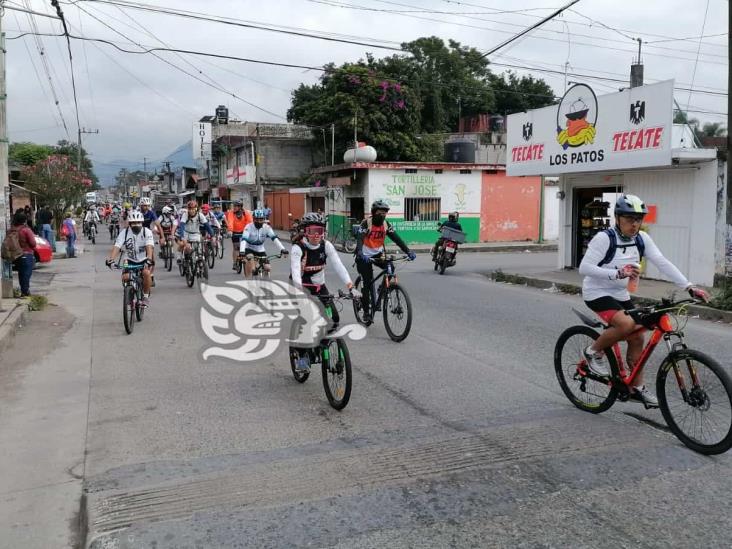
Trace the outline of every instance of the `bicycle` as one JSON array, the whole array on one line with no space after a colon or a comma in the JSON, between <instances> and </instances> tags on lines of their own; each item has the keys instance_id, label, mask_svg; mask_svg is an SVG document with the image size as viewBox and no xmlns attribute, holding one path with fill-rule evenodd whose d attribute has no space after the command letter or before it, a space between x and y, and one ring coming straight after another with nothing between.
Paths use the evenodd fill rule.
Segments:
<instances>
[{"instance_id":1,"label":"bicycle","mask_svg":"<svg viewBox=\"0 0 732 549\"><path fill-rule=\"evenodd\" d=\"M689 299L676 302L664 299L660 305L640 307L627 311L643 329L651 330L651 336L644 348L636 365L629 370L624 364L619 343L604 352L612 374L608 377L598 376L589 370L582 351L600 335L594 328L609 328L607 324L590 318L573 309L584 324L570 327L561 334L556 344L554 355L555 372L564 394L579 409L593 413L600 413L609 409L617 399L627 401L631 396L631 388L653 352L662 339L670 352L662 361L656 380L656 392L663 417L673 434L692 450L708 455L720 454L732 448L732 378L715 360L701 352L690 349L685 345L682 321L688 303L700 303L696 300ZM713 405L728 409L718 414L709 412ZM715 440L702 440L706 436L712 436Z\"/></svg>"},{"instance_id":2,"label":"bicycle","mask_svg":"<svg viewBox=\"0 0 732 549\"><path fill-rule=\"evenodd\" d=\"M164 267L169 273L172 269L174 257L172 235L165 235L165 245L161 247L160 253L160 257L164 260Z\"/></svg>"},{"instance_id":3,"label":"bicycle","mask_svg":"<svg viewBox=\"0 0 732 549\"><path fill-rule=\"evenodd\" d=\"M402 256L398 258L392 255L386 257L382 254L373 260L385 262L381 272L373 280L373 285L370 289L372 297L372 319L373 313L383 310L384 325L388 335L394 342L402 342L409 334L412 322L412 309L410 299L406 291L399 283L395 271L394 262L407 260L408 256ZM362 277L358 276L353 286L362 294L362 300L353 300L354 313L358 322L365 326L371 325L374 321L365 322L364 313L366 302L365 288L361 288L363 284ZM404 327L398 332L398 326L404 321ZM378 283L378 294L375 292Z\"/></svg>"},{"instance_id":4,"label":"bicycle","mask_svg":"<svg viewBox=\"0 0 732 549\"><path fill-rule=\"evenodd\" d=\"M215 236L215 245L214 245L218 259L223 259L224 255L224 239L226 235L223 229Z\"/></svg>"},{"instance_id":5,"label":"bicycle","mask_svg":"<svg viewBox=\"0 0 732 549\"><path fill-rule=\"evenodd\" d=\"M313 349L301 350L290 346L290 365L295 380L300 383L304 383L309 377L311 369L298 369L297 364L303 352L307 352L311 365L320 363L321 367L324 390L329 403L335 410L343 410L349 402L352 389L352 368L349 350L343 338L326 338L321 340L319 346ZM326 315L331 319L336 300L342 300L353 299L351 295L344 294L340 289L337 296L331 295L316 296L324 303Z\"/></svg>"},{"instance_id":6,"label":"bicycle","mask_svg":"<svg viewBox=\"0 0 732 549\"><path fill-rule=\"evenodd\" d=\"M119 221L117 220L110 220L109 225L110 238L113 243L116 239L119 233Z\"/></svg>"},{"instance_id":7,"label":"bicycle","mask_svg":"<svg viewBox=\"0 0 732 549\"><path fill-rule=\"evenodd\" d=\"M215 247L216 236L205 238L204 243L204 253L209 269L213 269L214 267L216 257L218 252Z\"/></svg>"},{"instance_id":8,"label":"bicycle","mask_svg":"<svg viewBox=\"0 0 732 549\"><path fill-rule=\"evenodd\" d=\"M184 258L182 262L184 274L188 287L193 287L197 278L199 285L204 281L208 282L208 266L202 248L200 241L190 242L192 250L190 254L184 254Z\"/></svg>"},{"instance_id":9,"label":"bicycle","mask_svg":"<svg viewBox=\"0 0 732 549\"><path fill-rule=\"evenodd\" d=\"M147 263L129 263L126 259L122 265L119 263L115 264L115 268L119 270L123 270L123 274L129 274L129 279L123 282L123 323L127 334L132 334L134 327L135 320L142 322L144 315L144 311L146 307L143 303L143 290L142 271Z\"/></svg>"},{"instance_id":10,"label":"bicycle","mask_svg":"<svg viewBox=\"0 0 732 549\"><path fill-rule=\"evenodd\" d=\"M340 245L342 250L348 253L353 253L356 249L357 245L357 241L353 231L353 227L358 224L355 218L348 218L341 226L337 232L333 236L333 242L334 246Z\"/></svg>"},{"instance_id":11,"label":"bicycle","mask_svg":"<svg viewBox=\"0 0 732 549\"><path fill-rule=\"evenodd\" d=\"M269 278L271 277L271 272L265 269L264 267L271 259L284 257L282 253L266 256L255 256L249 252L239 254L237 265L237 273L241 273L244 262L252 258L255 262L255 266L252 272L252 278L259 276Z\"/></svg>"}]
</instances>

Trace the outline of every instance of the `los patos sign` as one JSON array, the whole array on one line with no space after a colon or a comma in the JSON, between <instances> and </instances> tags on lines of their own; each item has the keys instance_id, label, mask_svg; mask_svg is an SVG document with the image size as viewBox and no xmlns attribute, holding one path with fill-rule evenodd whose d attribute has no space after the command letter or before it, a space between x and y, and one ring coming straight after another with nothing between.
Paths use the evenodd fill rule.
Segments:
<instances>
[{"instance_id":1,"label":"los patos sign","mask_svg":"<svg viewBox=\"0 0 732 549\"><path fill-rule=\"evenodd\" d=\"M592 89L583 83L572 86L557 105L510 115L507 126L508 136L507 175L545 175L566 173L611 170L671 165L673 94L673 80L650 85L627 89L621 92L597 97Z\"/></svg>"}]
</instances>

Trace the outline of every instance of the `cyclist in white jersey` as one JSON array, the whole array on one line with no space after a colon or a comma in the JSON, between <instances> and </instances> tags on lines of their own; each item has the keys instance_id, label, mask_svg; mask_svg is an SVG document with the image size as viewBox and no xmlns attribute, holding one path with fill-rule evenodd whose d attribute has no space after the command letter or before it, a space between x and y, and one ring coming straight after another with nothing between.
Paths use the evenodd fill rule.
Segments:
<instances>
[{"instance_id":1,"label":"cyclist in white jersey","mask_svg":"<svg viewBox=\"0 0 732 549\"><path fill-rule=\"evenodd\" d=\"M109 268L121 253L125 253L128 263L147 263L142 271L143 285L143 305L147 306L152 284L152 276L150 268L155 265L154 256L154 238L151 230L143 227L144 217L140 211L131 211L128 217L128 227L120 231L105 263ZM130 274L123 273L123 282Z\"/></svg>"},{"instance_id":2,"label":"cyclist in white jersey","mask_svg":"<svg viewBox=\"0 0 732 549\"><path fill-rule=\"evenodd\" d=\"M264 243L268 238L274 241L283 256L289 253L284 247L278 237L269 224L265 223L265 212L261 209L257 209L253 211L253 217L254 221L246 226L242 235L240 243L240 253L246 256L245 270L245 276L250 279L255 265L255 257L266 257L267 255ZM267 261L264 266L265 271L269 272L272 268Z\"/></svg>"}]
</instances>

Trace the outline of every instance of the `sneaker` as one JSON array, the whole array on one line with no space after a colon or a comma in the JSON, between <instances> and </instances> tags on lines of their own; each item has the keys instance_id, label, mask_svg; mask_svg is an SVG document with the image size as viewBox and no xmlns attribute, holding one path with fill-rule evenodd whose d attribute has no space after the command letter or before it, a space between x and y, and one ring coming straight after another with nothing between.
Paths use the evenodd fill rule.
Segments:
<instances>
[{"instance_id":1,"label":"sneaker","mask_svg":"<svg viewBox=\"0 0 732 549\"><path fill-rule=\"evenodd\" d=\"M237 269L237 264L235 263L233 263L232 270L236 271Z\"/></svg>"},{"instance_id":2,"label":"sneaker","mask_svg":"<svg viewBox=\"0 0 732 549\"><path fill-rule=\"evenodd\" d=\"M306 371L310 369L310 362L308 357L307 356L303 356L298 359L297 360L296 365L296 369Z\"/></svg>"},{"instance_id":3,"label":"sneaker","mask_svg":"<svg viewBox=\"0 0 732 549\"><path fill-rule=\"evenodd\" d=\"M141 305L144 307L148 307L149 305L149 296L144 296L144 294L141 300Z\"/></svg>"},{"instance_id":4,"label":"sneaker","mask_svg":"<svg viewBox=\"0 0 732 549\"><path fill-rule=\"evenodd\" d=\"M609 377L610 374L606 358L604 352L596 352L591 350L591 344L583 352L584 358L586 359L589 370L595 375L603 377Z\"/></svg>"},{"instance_id":5,"label":"sneaker","mask_svg":"<svg viewBox=\"0 0 732 549\"><path fill-rule=\"evenodd\" d=\"M644 404L647 408L659 406L657 397L647 389L645 385L638 387L634 387L634 389L630 395L630 400L638 401Z\"/></svg>"}]
</instances>

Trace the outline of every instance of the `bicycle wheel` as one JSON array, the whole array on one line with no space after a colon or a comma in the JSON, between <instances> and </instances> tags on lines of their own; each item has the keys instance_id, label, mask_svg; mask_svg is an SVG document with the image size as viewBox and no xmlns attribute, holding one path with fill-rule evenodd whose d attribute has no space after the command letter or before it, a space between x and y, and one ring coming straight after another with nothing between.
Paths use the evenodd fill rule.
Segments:
<instances>
[{"instance_id":1,"label":"bicycle wheel","mask_svg":"<svg viewBox=\"0 0 732 549\"><path fill-rule=\"evenodd\" d=\"M135 314L134 297L134 288L129 285L125 285L123 292L123 316L124 326L127 334L132 334L134 327Z\"/></svg>"},{"instance_id":2,"label":"bicycle wheel","mask_svg":"<svg viewBox=\"0 0 732 549\"><path fill-rule=\"evenodd\" d=\"M208 283L209 273L208 265L204 258L199 265L198 278L198 282L199 288L202 283Z\"/></svg>"},{"instance_id":3,"label":"bicycle wheel","mask_svg":"<svg viewBox=\"0 0 732 549\"><path fill-rule=\"evenodd\" d=\"M94 228L92 228L90 233L92 244L95 244L96 240L96 232Z\"/></svg>"},{"instance_id":4,"label":"bicycle wheel","mask_svg":"<svg viewBox=\"0 0 732 549\"><path fill-rule=\"evenodd\" d=\"M401 342L407 337L411 329L412 317L411 302L405 290L397 284L393 284L387 289L384 297L383 310L383 317L385 326L387 333L392 340L396 342Z\"/></svg>"},{"instance_id":5,"label":"bicycle wheel","mask_svg":"<svg viewBox=\"0 0 732 549\"><path fill-rule=\"evenodd\" d=\"M224 256L224 241L222 238L218 243L217 250L218 248L218 258L223 260Z\"/></svg>"},{"instance_id":6,"label":"bicycle wheel","mask_svg":"<svg viewBox=\"0 0 732 549\"><path fill-rule=\"evenodd\" d=\"M344 246L346 252L350 254L351 254L356 250L357 244L356 240L354 238L350 237L345 239Z\"/></svg>"},{"instance_id":7,"label":"bicycle wheel","mask_svg":"<svg viewBox=\"0 0 732 549\"><path fill-rule=\"evenodd\" d=\"M241 274L243 269L243 262L241 259L237 261L237 263L236 270L237 274Z\"/></svg>"},{"instance_id":8,"label":"bicycle wheel","mask_svg":"<svg viewBox=\"0 0 732 549\"><path fill-rule=\"evenodd\" d=\"M172 271L173 259L173 254L172 247L168 245L164 248L165 258L165 267L168 272Z\"/></svg>"},{"instance_id":9,"label":"bicycle wheel","mask_svg":"<svg viewBox=\"0 0 732 549\"><path fill-rule=\"evenodd\" d=\"M593 413L602 413L611 407L617 398L618 390L608 384L591 378L587 376L587 367L583 352L599 335L596 331L587 326L577 325L569 328L561 334L556 344L554 354L554 361L555 371L559 384L567 398L579 409ZM606 351L605 354L613 374L618 372L617 362L612 351Z\"/></svg>"},{"instance_id":10,"label":"bicycle wheel","mask_svg":"<svg viewBox=\"0 0 732 549\"><path fill-rule=\"evenodd\" d=\"M365 300L364 291L362 287L362 280L360 276L358 276L354 284L354 288L362 294L362 299L353 299L352 302L355 317L358 323L364 326L369 326L372 322L367 323L364 319L364 306Z\"/></svg>"},{"instance_id":11,"label":"bicycle wheel","mask_svg":"<svg viewBox=\"0 0 732 549\"><path fill-rule=\"evenodd\" d=\"M337 410L342 410L349 402L352 386L352 370L349 352L345 341L339 338L326 341L321 349L322 357L322 372L324 389L330 405Z\"/></svg>"},{"instance_id":12,"label":"bicycle wheel","mask_svg":"<svg viewBox=\"0 0 732 549\"><path fill-rule=\"evenodd\" d=\"M186 264L185 271L185 276L188 287L193 287L195 280L195 271L196 267L190 257L190 256L184 260Z\"/></svg>"},{"instance_id":13,"label":"bicycle wheel","mask_svg":"<svg viewBox=\"0 0 732 549\"><path fill-rule=\"evenodd\" d=\"M178 265L180 276L185 276L186 272L185 271L185 266L186 262L185 258L181 258L180 264L179 262Z\"/></svg>"},{"instance_id":14,"label":"bicycle wheel","mask_svg":"<svg viewBox=\"0 0 732 549\"><path fill-rule=\"evenodd\" d=\"M135 303L135 312L136 319L139 323L143 320L145 307L142 304L142 291L140 288L137 292Z\"/></svg>"},{"instance_id":15,"label":"bicycle wheel","mask_svg":"<svg viewBox=\"0 0 732 549\"><path fill-rule=\"evenodd\" d=\"M658 371L656 388L660 408L664 418L672 432L688 447L702 454L713 455L725 452L732 447L732 381L728 373L712 358L698 351L688 349L671 352L665 359ZM674 375L668 376L671 371Z\"/></svg>"},{"instance_id":16,"label":"bicycle wheel","mask_svg":"<svg viewBox=\"0 0 732 549\"><path fill-rule=\"evenodd\" d=\"M208 268L213 269L214 267L216 256L216 252L214 248L212 243L209 242L206 247L206 257Z\"/></svg>"},{"instance_id":17,"label":"bicycle wheel","mask_svg":"<svg viewBox=\"0 0 732 549\"><path fill-rule=\"evenodd\" d=\"M290 359L290 364L294 379L300 383L304 383L309 377L310 373L310 369L305 370L301 370L297 368L297 361L299 357L299 352L291 346L289 353Z\"/></svg>"}]
</instances>

